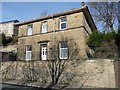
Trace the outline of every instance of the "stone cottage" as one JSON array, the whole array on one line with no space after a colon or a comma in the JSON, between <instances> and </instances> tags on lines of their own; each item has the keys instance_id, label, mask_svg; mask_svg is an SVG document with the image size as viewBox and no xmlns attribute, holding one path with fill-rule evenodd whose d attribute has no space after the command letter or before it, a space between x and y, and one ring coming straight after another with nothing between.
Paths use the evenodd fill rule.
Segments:
<instances>
[{"instance_id":1,"label":"stone cottage","mask_svg":"<svg viewBox=\"0 0 120 90\"><path fill-rule=\"evenodd\" d=\"M55 40L56 38L59 43L56 45L58 45L58 49L59 55L58 54L59 59L69 59L69 48L68 50L69 45L66 40L61 41L60 38L67 37L68 39L72 39L77 45L79 50L79 54L81 58L86 58L88 57L87 53L90 53L90 49L89 48L86 44L86 40L93 31L96 30L96 27L93 20L89 10L87 6L83 6L82 8L79 8L66 11L54 14L31 20L16 23L15 26L19 26L19 33L18 38L19 36L18 43L18 60L28 60L26 61L33 60L49 60L50 50L53 49L53 44L55 44Z\"/></svg>"}]
</instances>

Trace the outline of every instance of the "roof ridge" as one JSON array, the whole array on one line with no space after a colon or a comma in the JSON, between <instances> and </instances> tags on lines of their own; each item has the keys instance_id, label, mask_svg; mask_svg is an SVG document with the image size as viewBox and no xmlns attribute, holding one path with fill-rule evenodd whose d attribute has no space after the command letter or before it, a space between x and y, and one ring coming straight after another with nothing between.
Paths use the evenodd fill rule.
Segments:
<instances>
[{"instance_id":1,"label":"roof ridge","mask_svg":"<svg viewBox=\"0 0 120 90\"><path fill-rule=\"evenodd\" d=\"M42 18L42 20L47 18L51 18L56 16L60 16L62 14L71 13L69 12L74 13L76 11L82 10L86 8L88 6L82 6L82 8L76 8L67 10L62 12L58 12L53 14L51 14L37 18L32 19L21 22L16 23L15 25L18 25L24 23L29 23L34 22L38 20L41 20Z\"/></svg>"}]
</instances>

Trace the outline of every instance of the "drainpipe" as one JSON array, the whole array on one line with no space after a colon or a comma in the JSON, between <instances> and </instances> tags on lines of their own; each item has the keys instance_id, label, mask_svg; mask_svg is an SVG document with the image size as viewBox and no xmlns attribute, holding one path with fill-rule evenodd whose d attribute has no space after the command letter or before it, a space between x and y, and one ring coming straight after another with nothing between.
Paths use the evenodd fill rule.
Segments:
<instances>
[{"instance_id":1,"label":"drainpipe","mask_svg":"<svg viewBox=\"0 0 120 90\"><path fill-rule=\"evenodd\" d=\"M52 51L51 53L53 53L53 57L52 57L54 60L54 55L55 53L53 49L53 48L55 45L55 27L54 29L55 25L54 27L55 24L54 19L52 14L52 19L53 21L52 26L53 24L52 31L53 29L52 36L53 41L52 39L53 42Z\"/></svg>"}]
</instances>

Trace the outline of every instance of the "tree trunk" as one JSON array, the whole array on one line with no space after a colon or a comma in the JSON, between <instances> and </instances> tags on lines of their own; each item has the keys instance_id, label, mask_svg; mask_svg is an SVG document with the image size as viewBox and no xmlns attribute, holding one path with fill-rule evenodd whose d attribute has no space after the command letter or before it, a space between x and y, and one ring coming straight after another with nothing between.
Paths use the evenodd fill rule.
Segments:
<instances>
[{"instance_id":1,"label":"tree trunk","mask_svg":"<svg viewBox=\"0 0 120 90\"><path fill-rule=\"evenodd\" d=\"M55 80L55 84L57 84L59 79L58 76Z\"/></svg>"},{"instance_id":2,"label":"tree trunk","mask_svg":"<svg viewBox=\"0 0 120 90\"><path fill-rule=\"evenodd\" d=\"M110 29L113 33L114 30L113 25L111 25L110 28Z\"/></svg>"}]
</instances>

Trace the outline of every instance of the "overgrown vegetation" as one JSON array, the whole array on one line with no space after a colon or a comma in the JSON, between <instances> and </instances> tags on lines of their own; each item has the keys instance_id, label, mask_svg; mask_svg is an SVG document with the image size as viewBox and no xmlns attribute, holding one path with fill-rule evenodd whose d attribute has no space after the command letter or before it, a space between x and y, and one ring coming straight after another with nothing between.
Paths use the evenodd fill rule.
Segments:
<instances>
[{"instance_id":1,"label":"overgrown vegetation","mask_svg":"<svg viewBox=\"0 0 120 90\"><path fill-rule=\"evenodd\" d=\"M6 46L10 44L16 44L18 40L17 36L8 37L7 38L3 32L1 35L0 33L0 45L3 46L1 45Z\"/></svg>"},{"instance_id":2,"label":"overgrown vegetation","mask_svg":"<svg viewBox=\"0 0 120 90\"><path fill-rule=\"evenodd\" d=\"M120 27L116 36L116 43L118 47L118 55L120 59Z\"/></svg>"},{"instance_id":3,"label":"overgrown vegetation","mask_svg":"<svg viewBox=\"0 0 120 90\"><path fill-rule=\"evenodd\" d=\"M99 32L97 31L90 35L90 37L87 42L88 46L92 49L94 50L94 57L97 58L119 58L120 56L120 16L119 11L120 13L118 6L119 8L119 2L113 2L109 0L107 1L109 2L89 2L86 4L90 7L90 11L95 21L96 25L101 26L102 26L101 29L103 29L103 32ZM118 29L118 32L115 31L115 29Z\"/></svg>"},{"instance_id":4,"label":"overgrown vegetation","mask_svg":"<svg viewBox=\"0 0 120 90\"><path fill-rule=\"evenodd\" d=\"M118 32L113 31L105 33L106 32L100 32L96 31L92 33L87 41L87 45L92 49L94 50L94 57L97 58L114 58L119 57L120 53L120 30L118 30Z\"/></svg>"},{"instance_id":5,"label":"overgrown vegetation","mask_svg":"<svg viewBox=\"0 0 120 90\"><path fill-rule=\"evenodd\" d=\"M4 33L3 33L1 34L0 35L0 45L5 45L6 43L6 37Z\"/></svg>"}]
</instances>

